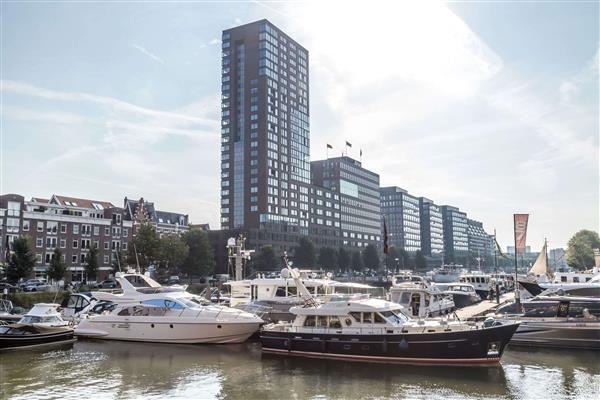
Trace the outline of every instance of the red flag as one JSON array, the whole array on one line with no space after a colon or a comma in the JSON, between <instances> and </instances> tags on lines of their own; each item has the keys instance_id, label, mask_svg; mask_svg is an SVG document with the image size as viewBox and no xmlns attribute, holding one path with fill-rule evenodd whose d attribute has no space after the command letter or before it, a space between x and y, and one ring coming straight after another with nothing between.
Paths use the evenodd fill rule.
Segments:
<instances>
[{"instance_id":1,"label":"red flag","mask_svg":"<svg viewBox=\"0 0 600 400\"><path fill-rule=\"evenodd\" d=\"M524 254L526 247L526 239L528 220L528 214L514 214L514 226L515 248L515 255L520 254Z\"/></svg>"},{"instance_id":2,"label":"red flag","mask_svg":"<svg viewBox=\"0 0 600 400\"><path fill-rule=\"evenodd\" d=\"M388 239L387 228L385 220L385 217L383 221L384 235L384 240L383 253L387 255L389 251L388 244Z\"/></svg>"}]
</instances>

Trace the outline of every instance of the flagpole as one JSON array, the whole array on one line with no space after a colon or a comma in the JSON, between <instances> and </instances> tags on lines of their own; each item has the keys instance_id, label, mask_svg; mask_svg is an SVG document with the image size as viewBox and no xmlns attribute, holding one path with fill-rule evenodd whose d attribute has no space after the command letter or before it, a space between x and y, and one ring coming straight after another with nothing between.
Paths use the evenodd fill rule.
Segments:
<instances>
[{"instance_id":1,"label":"flagpole","mask_svg":"<svg viewBox=\"0 0 600 400\"><path fill-rule=\"evenodd\" d=\"M515 268L515 301L517 314L521 311L520 298L518 278L518 258L517 260L518 255L517 246L516 223L516 214L513 214L514 229L514 240L515 260L514 264Z\"/></svg>"},{"instance_id":2,"label":"flagpole","mask_svg":"<svg viewBox=\"0 0 600 400\"><path fill-rule=\"evenodd\" d=\"M496 234L496 230L494 227L494 271L496 275L498 272L498 268L497 251L497 243Z\"/></svg>"}]
</instances>

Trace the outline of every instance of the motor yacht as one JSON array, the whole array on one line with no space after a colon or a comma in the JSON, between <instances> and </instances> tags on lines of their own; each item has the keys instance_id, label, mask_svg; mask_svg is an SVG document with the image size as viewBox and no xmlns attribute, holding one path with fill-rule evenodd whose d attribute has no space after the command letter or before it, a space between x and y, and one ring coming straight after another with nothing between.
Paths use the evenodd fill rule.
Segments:
<instances>
[{"instance_id":1,"label":"motor yacht","mask_svg":"<svg viewBox=\"0 0 600 400\"><path fill-rule=\"evenodd\" d=\"M461 308L477 303L482 300L477 293L473 285L465 283L451 283L446 286L445 290L442 291L442 293L452 296L454 303L457 308Z\"/></svg>"},{"instance_id":2,"label":"motor yacht","mask_svg":"<svg viewBox=\"0 0 600 400\"><path fill-rule=\"evenodd\" d=\"M539 295L521 302L522 312L517 315L517 308L515 303L510 303L499 308L496 313L520 320L522 323L510 342L515 345L540 347L575 348L595 350L600 350L600 298L575 296L568 295L561 289L547 289Z\"/></svg>"},{"instance_id":3,"label":"motor yacht","mask_svg":"<svg viewBox=\"0 0 600 400\"><path fill-rule=\"evenodd\" d=\"M239 343L244 341L257 331L262 321L258 316L242 311L223 306L200 303L195 299L182 296L172 298L163 293L163 297L157 297L136 302L115 303L114 308L105 311L98 315L89 315L80 321L75 331L76 335L83 337L104 339L172 343Z\"/></svg>"},{"instance_id":4,"label":"motor yacht","mask_svg":"<svg viewBox=\"0 0 600 400\"><path fill-rule=\"evenodd\" d=\"M490 275L479 272L471 272L473 273L462 274L458 281L461 283L465 283L470 284L474 286L475 290L481 299L487 299L490 289L492 283Z\"/></svg>"},{"instance_id":5,"label":"motor yacht","mask_svg":"<svg viewBox=\"0 0 600 400\"><path fill-rule=\"evenodd\" d=\"M431 276L433 282L438 283L446 283L457 282L460 275L463 269L463 265L453 264L443 264L438 268L434 269Z\"/></svg>"},{"instance_id":6,"label":"motor yacht","mask_svg":"<svg viewBox=\"0 0 600 400\"><path fill-rule=\"evenodd\" d=\"M73 334L74 335L73 329L68 322L63 320L58 310L59 304L38 303L16 323L0 325L0 350L10 350L31 348L52 345L60 345L74 342Z\"/></svg>"},{"instance_id":7,"label":"motor yacht","mask_svg":"<svg viewBox=\"0 0 600 400\"><path fill-rule=\"evenodd\" d=\"M455 304L451 296L444 294L438 287L426 284L424 281L420 283L406 282L391 287L389 291L389 300L405 307L407 313L413 317L431 317L443 315L450 313L456 308Z\"/></svg>"},{"instance_id":8,"label":"motor yacht","mask_svg":"<svg viewBox=\"0 0 600 400\"><path fill-rule=\"evenodd\" d=\"M230 306L257 313L267 322L290 321L295 317L289 310L291 306L303 304L303 302L293 279L280 277L273 278L259 277L251 280L229 281L224 284L230 287ZM334 300L365 298L370 296L370 292L378 290L378 288L358 283L336 281L326 278L313 278L302 274L302 281L305 286L315 297L319 302L328 302Z\"/></svg>"},{"instance_id":9,"label":"motor yacht","mask_svg":"<svg viewBox=\"0 0 600 400\"><path fill-rule=\"evenodd\" d=\"M316 302L313 295L302 287L302 283L293 270L287 269L296 280L305 302L302 306L293 306L290 311L296 316L292 322L281 322L264 326L260 334L263 352L284 355L338 359L352 361L367 361L414 364L460 365L498 364L508 342L518 327L518 322L489 319L482 323L445 319L411 319L402 305L379 299L364 299L323 303Z\"/></svg>"}]
</instances>

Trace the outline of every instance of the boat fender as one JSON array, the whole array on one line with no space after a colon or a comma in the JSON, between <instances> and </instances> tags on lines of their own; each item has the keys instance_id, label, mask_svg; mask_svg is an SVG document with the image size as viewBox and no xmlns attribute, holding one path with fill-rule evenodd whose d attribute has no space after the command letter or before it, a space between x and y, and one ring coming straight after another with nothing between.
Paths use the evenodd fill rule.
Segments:
<instances>
[{"instance_id":1,"label":"boat fender","mask_svg":"<svg viewBox=\"0 0 600 400\"><path fill-rule=\"evenodd\" d=\"M292 346L291 345L291 339L285 339L283 345L284 343L284 347L287 348L288 351L290 351Z\"/></svg>"}]
</instances>

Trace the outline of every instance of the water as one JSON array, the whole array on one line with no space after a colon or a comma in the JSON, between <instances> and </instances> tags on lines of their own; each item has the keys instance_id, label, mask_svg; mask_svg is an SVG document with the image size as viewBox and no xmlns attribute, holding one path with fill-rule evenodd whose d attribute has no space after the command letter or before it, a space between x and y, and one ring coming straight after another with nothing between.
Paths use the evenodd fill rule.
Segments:
<instances>
[{"instance_id":1,"label":"water","mask_svg":"<svg viewBox=\"0 0 600 400\"><path fill-rule=\"evenodd\" d=\"M504 355L501 365L494 367L422 367L365 363L357 363L261 355L259 343L247 343L239 345L171 345L100 341L79 341L66 348L49 351L0 353L0 397L15 399L129 399L182 398L205 399L320 399L413 398L436 399L472 398L481 399L597 399L600 392L600 353L583 351L510 349Z\"/></svg>"}]
</instances>

